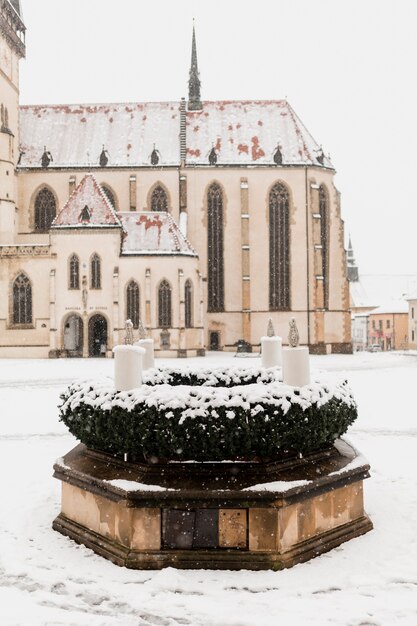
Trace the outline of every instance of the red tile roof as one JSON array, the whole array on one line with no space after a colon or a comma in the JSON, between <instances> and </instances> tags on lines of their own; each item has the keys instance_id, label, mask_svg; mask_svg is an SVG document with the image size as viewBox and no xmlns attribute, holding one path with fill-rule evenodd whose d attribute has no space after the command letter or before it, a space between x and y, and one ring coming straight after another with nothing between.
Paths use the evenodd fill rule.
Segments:
<instances>
[{"instance_id":1,"label":"red tile roof","mask_svg":"<svg viewBox=\"0 0 417 626\"><path fill-rule=\"evenodd\" d=\"M52 228L67 227L88 228L97 227L121 227L120 221L102 189L92 174L87 174L73 192L67 202L55 218Z\"/></svg>"},{"instance_id":2,"label":"red tile roof","mask_svg":"<svg viewBox=\"0 0 417 626\"><path fill-rule=\"evenodd\" d=\"M196 252L186 238L181 232L170 214L165 212L125 212L118 214L123 226L123 232L122 255L174 255L197 256Z\"/></svg>"},{"instance_id":3,"label":"red tile roof","mask_svg":"<svg viewBox=\"0 0 417 626\"><path fill-rule=\"evenodd\" d=\"M21 131L21 168L40 168L44 146L53 156L49 169L56 167L99 167L99 158L104 146L109 156L108 167L151 166L150 159L154 144L160 160L157 166L180 166L180 102L150 103L41 106L23 106L20 111ZM274 165L273 156L278 146L282 156L284 165L320 164L317 159L322 150L286 100L272 101L231 101L203 102L203 111L186 111L186 163L190 165L209 165L208 156L213 146L217 152L217 165ZM323 166L333 167L329 159L324 157Z\"/></svg>"}]
</instances>

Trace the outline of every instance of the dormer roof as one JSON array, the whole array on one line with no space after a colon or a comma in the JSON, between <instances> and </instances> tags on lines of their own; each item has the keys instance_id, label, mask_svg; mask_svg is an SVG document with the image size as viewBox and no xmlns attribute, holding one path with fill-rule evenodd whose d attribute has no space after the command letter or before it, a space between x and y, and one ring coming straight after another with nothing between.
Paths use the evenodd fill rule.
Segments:
<instances>
[{"instance_id":1,"label":"dormer roof","mask_svg":"<svg viewBox=\"0 0 417 626\"><path fill-rule=\"evenodd\" d=\"M73 192L68 200L53 222L52 228L86 228L109 227L121 227L121 223L107 197L93 175L87 174Z\"/></svg>"}]
</instances>

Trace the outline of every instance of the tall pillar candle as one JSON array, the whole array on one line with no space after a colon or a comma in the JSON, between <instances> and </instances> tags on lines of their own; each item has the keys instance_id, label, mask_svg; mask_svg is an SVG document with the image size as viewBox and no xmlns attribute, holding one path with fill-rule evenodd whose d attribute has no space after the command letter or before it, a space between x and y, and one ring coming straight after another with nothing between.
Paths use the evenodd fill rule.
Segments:
<instances>
[{"instance_id":1,"label":"tall pillar candle","mask_svg":"<svg viewBox=\"0 0 417 626\"><path fill-rule=\"evenodd\" d=\"M302 347L301 346L284 348L282 352L283 382L288 385L299 387L310 384L310 364L309 351L307 347Z\"/></svg>"},{"instance_id":2,"label":"tall pillar candle","mask_svg":"<svg viewBox=\"0 0 417 626\"><path fill-rule=\"evenodd\" d=\"M150 338L141 339L133 345L138 346L145 350L145 353L143 357L143 369L149 369L155 367L154 356L154 340Z\"/></svg>"},{"instance_id":3,"label":"tall pillar candle","mask_svg":"<svg viewBox=\"0 0 417 626\"><path fill-rule=\"evenodd\" d=\"M127 391L139 387L142 383L142 361L145 351L142 347L130 345L117 345L113 350L115 358L114 384L117 391Z\"/></svg>"},{"instance_id":4,"label":"tall pillar candle","mask_svg":"<svg viewBox=\"0 0 417 626\"><path fill-rule=\"evenodd\" d=\"M282 364L282 338L278 336L265 336L261 338L261 359L262 367L266 368L275 367L280 367Z\"/></svg>"}]
</instances>

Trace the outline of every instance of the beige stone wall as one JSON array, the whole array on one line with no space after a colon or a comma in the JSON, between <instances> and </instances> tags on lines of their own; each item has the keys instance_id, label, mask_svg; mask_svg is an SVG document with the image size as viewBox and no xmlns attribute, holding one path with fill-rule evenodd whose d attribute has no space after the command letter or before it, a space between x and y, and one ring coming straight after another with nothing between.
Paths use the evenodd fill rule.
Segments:
<instances>
[{"instance_id":1,"label":"beige stone wall","mask_svg":"<svg viewBox=\"0 0 417 626\"><path fill-rule=\"evenodd\" d=\"M17 192L17 185L15 173L15 166L18 160L19 130L18 110L19 102L19 73L18 56L11 48L0 32L0 104L7 108L9 121L8 126L12 134L0 132L0 244L12 243L16 230L16 223L15 208Z\"/></svg>"},{"instance_id":2,"label":"beige stone wall","mask_svg":"<svg viewBox=\"0 0 417 626\"><path fill-rule=\"evenodd\" d=\"M86 265L95 250L106 260L106 281L100 293L90 293L87 316L100 309L107 318L112 331L109 347L119 340L125 316L125 287L130 278L136 277L140 285L142 316L158 343L156 295L158 282L165 277L173 286L173 329L171 333L172 350L196 350L208 344L211 330L220 332L220 346L230 350L239 339L244 338L256 346L265 331L269 316L273 319L276 330L286 340L289 316L295 315L299 324L301 343L322 344L329 352L332 344L350 342L350 320L348 310L348 288L345 276L345 257L339 195L333 184L333 172L317 168L276 168L248 169L219 167L184 170L126 170L103 169L96 172L96 180L110 187L116 198L116 208L128 211L134 203L137 209L148 209L150 195L156 183L165 185L173 218L179 221L179 178L185 177L187 194L183 193L182 206L188 212L188 238L199 254L199 261L183 257L167 263L165 257L119 257L119 234L110 236L99 231L92 238L90 231L55 235L33 233L34 200L38 191L45 185L52 190L61 209L70 195L70 183L79 183L85 171L62 171L46 170L19 173L19 231L17 242L21 244L52 243L55 260L49 269L56 269L57 284L64 285L69 254L75 251ZM268 200L270 188L277 182L285 183L290 193L290 226L291 312L270 312L268 298L269 282L269 217ZM221 185L224 193L224 227L225 309L223 313L207 313L207 189L214 180ZM322 183L328 189L330 214L329 219L329 311L322 310L322 286L317 278L320 271L320 253L315 246L320 231L316 216L318 209L318 187ZM181 331L181 291L179 275L182 271L183 282L190 277L194 286L194 329ZM56 296L56 339L50 342L60 349L63 315L79 310L80 294L71 294L64 291ZM118 267L117 297L114 296L113 271Z\"/></svg>"}]
</instances>

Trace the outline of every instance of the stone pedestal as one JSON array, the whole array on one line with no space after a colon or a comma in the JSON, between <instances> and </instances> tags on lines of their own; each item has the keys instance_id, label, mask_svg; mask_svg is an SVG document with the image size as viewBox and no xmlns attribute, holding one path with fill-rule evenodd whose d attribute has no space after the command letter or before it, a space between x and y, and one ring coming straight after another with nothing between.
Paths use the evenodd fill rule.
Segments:
<instances>
[{"instance_id":1,"label":"stone pedestal","mask_svg":"<svg viewBox=\"0 0 417 626\"><path fill-rule=\"evenodd\" d=\"M288 457L267 462L215 463L172 463L149 465L129 463L99 452L91 452L81 443L54 466L54 476L62 481L62 506L60 515L54 521L53 528L119 565L139 569L159 569L164 567L222 569L281 569L312 558L372 529L372 523L364 512L363 495L363 480L369 476L369 467L346 442L338 441L336 445L303 458Z\"/></svg>"}]
</instances>

